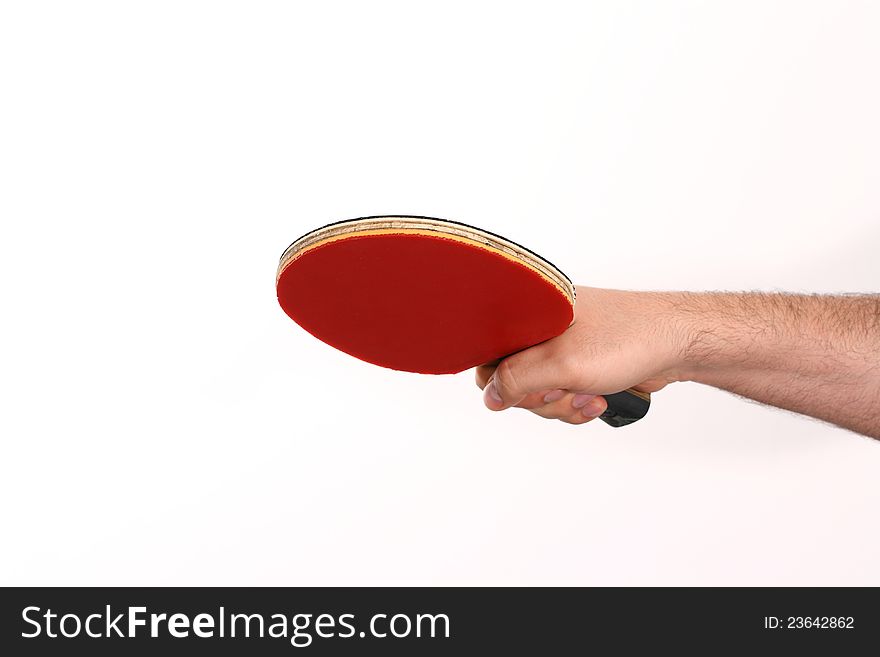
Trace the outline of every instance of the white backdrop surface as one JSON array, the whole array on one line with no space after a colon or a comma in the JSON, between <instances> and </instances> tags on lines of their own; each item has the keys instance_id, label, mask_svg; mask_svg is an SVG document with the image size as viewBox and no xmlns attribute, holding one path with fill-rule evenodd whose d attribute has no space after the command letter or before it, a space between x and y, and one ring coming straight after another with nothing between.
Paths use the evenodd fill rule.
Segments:
<instances>
[{"instance_id":1,"label":"white backdrop surface","mask_svg":"<svg viewBox=\"0 0 880 657\"><path fill-rule=\"evenodd\" d=\"M880 585L880 443L697 385L680 384L657 394L648 419L621 431L596 422L577 428L514 411L496 415L485 410L471 376L421 377L374 368L336 352L298 329L277 307L273 285L278 255L296 236L330 220L398 212L447 217L497 231L545 255L580 283L629 289L875 291L880 287L880 5L867 2L544 2L526 3L290 2L6 3L0 9L0 263L4 316L0 346L0 584L390 585L394 584L763 585Z\"/></svg>"}]
</instances>

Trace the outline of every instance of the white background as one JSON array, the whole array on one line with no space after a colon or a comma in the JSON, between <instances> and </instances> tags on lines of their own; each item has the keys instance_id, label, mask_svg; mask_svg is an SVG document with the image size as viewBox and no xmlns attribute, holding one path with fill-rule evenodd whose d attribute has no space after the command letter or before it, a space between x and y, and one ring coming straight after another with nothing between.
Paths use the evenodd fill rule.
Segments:
<instances>
[{"instance_id":1,"label":"white background","mask_svg":"<svg viewBox=\"0 0 880 657\"><path fill-rule=\"evenodd\" d=\"M0 11L0 235L3 312L0 377L0 583L117 585L568 584L880 585L880 443L697 385L679 384L657 395L648 419L627 429L549 422L516 410L497 415L485 410L471 376L423 377L374 368L332 350L297 328L276 305L273 276L279 255L299 234L330 221L371 214L404 213L449 217L499 232L544 254L580 283L633 289L877 291L880 278L880 6L870 2L446 3L333 2L5 3Z\"/></svg>"}]
</instances>

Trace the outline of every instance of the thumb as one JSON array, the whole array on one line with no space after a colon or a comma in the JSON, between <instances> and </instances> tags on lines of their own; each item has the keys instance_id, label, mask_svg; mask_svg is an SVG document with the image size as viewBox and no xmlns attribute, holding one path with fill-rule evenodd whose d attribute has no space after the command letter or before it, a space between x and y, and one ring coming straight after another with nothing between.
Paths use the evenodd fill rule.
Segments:
<instances>
[{"instance_id":1,"label":"thumb","mask_svg":"<svg viewBox=\"0 0 880 657\"><path fill-rule=\"evenodd\" d=\"M519 403L529 394L546 390L566 387L565 368L561 367L551 340L517 353L502 360L498 365L484 389L484 402L490 410L503 410Z\"/></svg>"}]
</instances>

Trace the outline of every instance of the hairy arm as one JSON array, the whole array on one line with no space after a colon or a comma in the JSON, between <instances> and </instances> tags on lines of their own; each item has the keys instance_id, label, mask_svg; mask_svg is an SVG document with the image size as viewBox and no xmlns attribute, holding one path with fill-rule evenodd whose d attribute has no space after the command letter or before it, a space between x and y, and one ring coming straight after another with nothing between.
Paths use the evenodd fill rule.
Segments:
<instances>
[{"instance_id":1,"label":"hairy arm","mask_svg":"<svg viewBox=\"0 0 880 657\"><path fill-rule=\"evenodd\" d=\"M764 294L687 295L677 309L686 316L691 329L682 371L686 379L718 387L764 403L816 417L880 439L880 295L852 296Z\"/></svg>"},{"instance_id":2,"label":"hairy arm","mask_svg":"<svg viewBox=\"0 0 880 657\"><path fill-rule=\"evenodd\" d=\"M579 287L575 322L563 335L492 364L477 369L477 383L485 389L485 404L495 411L518 405L544 416L578 424L591 420L606 409L602 395L632 387L653 392L674 381L692 381L717 387L765 403L825 420L880 439L880 295L807 295L752 293L642 293Z\"/></svg>"}]
</instances>

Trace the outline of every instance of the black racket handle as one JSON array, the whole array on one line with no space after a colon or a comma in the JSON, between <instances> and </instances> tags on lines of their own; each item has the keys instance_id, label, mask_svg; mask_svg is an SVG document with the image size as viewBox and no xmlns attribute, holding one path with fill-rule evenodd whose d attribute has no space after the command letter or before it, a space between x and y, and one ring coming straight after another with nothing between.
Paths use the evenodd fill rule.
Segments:
<instances>
[{"instance_id":1,"label":"black racket handle","mask_svg":"<svg viewBox=\"0 0 880 657\"><path fill-rule=\"evenodd\" d=\"M629 389L618 393L603 395L607 403L607 409L599 418L612 427L621 427L632 423L644 417L648 412L650 405L650 394Z\"/></svg>"}]
</instances>

